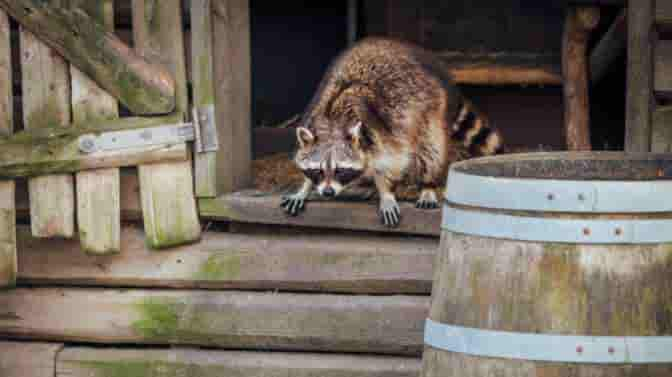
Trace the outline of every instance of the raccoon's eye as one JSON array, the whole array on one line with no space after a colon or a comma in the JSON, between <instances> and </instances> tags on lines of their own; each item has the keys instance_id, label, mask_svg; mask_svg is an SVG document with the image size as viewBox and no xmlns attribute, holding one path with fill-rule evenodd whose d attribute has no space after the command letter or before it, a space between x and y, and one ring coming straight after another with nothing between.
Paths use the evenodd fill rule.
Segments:
<instances>
[{"instance_id":1,"label":"raccoon's eye","mask_svg":"<svg viewBox=\"0 0 672 377\"><path fill-rule=\"evenodd\" d=\"M348 168L336 168L334 173L338 181L344 184L349 183L359 177L362 173L362 171L354 169Z\"/></svg>"},{"instance_id":2,"label":"raccoon's eye","mask_svg":"<svg viewBox=\"0 0 672 377\"><path fill-rule=\"evenodd\" d=\"M321 179L322 177L322 171L319 169L308 169L303 171L304 175L309 179L315 183L317 184Z\"/></svg>"}]
</instances>

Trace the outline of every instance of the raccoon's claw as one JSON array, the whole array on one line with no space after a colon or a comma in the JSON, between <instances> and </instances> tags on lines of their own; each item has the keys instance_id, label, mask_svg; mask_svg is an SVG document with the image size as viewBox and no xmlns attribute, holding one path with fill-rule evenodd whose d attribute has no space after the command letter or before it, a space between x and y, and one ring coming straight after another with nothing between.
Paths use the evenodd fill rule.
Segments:
<instances>
[{"instance_id":1,"label":"raccoon's claw","mask_svg":"<svg viewBox=\"0 0 672 377\"><path fill-rule=\"evenodd\" d=\"M379 211L383 224L388 227L395 227L399 224L400 220L400 209L398 205L395 200L383 200L380 205L380 209Z\"/></svg>"},{"instance_id":2,"label":"raccoon's claw","mask_svg":"<svg viewBox=\"0 0 672 377\"><path fill-rule=\"evenodd\" d=\"M305 199L301 197L293 196L287 196L282 199L281 206L289 215L294 216L298 215L300 211L304 210L305 204Z\"/></svg>"},{"instance_id":3,"label":"raccoon's claw","mask_svg":"<svg viewBox=\"0 0 672 377\"><path fill-rule=\"evenodd\" d=\"M416 208L423 209L434 209L439 208L439 205L436 193L432 190L426 189L421 192L421 193L419 198L416 203Z\"/></svg>"}]
</instances>

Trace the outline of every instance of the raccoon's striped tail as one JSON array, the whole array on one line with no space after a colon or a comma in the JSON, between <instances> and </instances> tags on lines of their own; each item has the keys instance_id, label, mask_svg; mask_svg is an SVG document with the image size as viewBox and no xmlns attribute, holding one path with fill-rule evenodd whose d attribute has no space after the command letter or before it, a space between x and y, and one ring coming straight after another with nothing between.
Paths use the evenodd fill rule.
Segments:
<instances>
[{"instance_id":1,"label":"raccoon's striped tail","mask_svg":"<svg viewBox=\"0 0 672 377\"><path fill-rule=\"evenodd\" d=\"M504 153L503 139L499 131L490 126L488 119L478 112L472 104L467 101L463 101L452 125L452 139L457 142L461 143L472 155L479 156L484 156Z\"/></svg>"}]
</instances>

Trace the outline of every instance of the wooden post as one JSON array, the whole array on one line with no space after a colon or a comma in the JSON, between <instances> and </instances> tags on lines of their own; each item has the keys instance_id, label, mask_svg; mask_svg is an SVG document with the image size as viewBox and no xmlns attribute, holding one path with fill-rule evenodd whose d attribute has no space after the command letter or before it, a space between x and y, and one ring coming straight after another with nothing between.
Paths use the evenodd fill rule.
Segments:
<instances>
[{"instance_id":1,"label":"wooden post","mask_svg":"<svg viewBox=\"0 0 672 377\"><path fill-rule=\"evenodd\" d=\"M148 243L154 248L164 248L198 240L201 232L194 194L194 187L191 161L177 163L162 163L138 166L144 222ZM179 0L133 0L133 25L135 48L148 60L162 62L173 75L176 85L176 111L183 116L187 113L188 107L181 8Z\"/></svg>"},{"instance_id":2,"label":"wooden post","mask_svg":"<svg viewBox=\"0 0 672 377\"><path fill-rule=\"evenodd\" d=\"M214 166L209 169L215 174L210 176L208 197L248 188L252 181L251 118L251 72L249 0L212 0L214 13L212 18L214 34L213 43L213 52L215 64L214 76L216 109L216 117L218 128L219 150L211 161Z\"/></svg>"},{"instance_id":3,"label":"wooden post","mask_svg":"<svg viewBox=\"0 0 672 377\"><path fill-rule=\"evenodd\" d=\"M651 145L651 130L653 103L653 42L652 38L653 18L653 0L640 0L638 1L630 1L628 5L628 40L626 114L625 150L629 152L649 152Z\"/></svg>"},{"instance_id":4,"label":"wooden post","mask_svg":"<svg viewBox=\"0 0 672 377\"><path fill-rule=\"evenodd\" d=\"M13 180L0 180L0 288L11 286L15 284L17 272L16 236L15 184ZM0 10L0 136L6 136L12 133L13 127L12 69L10 45L10 29L9 20L5 12Z\"/></svg>"},{"instance_id":5,"label":"wooden post","mask_svg":"<svg viewBox=\"0 0 672 377\"><path fill-rule=\"evenodd\" d=\"M77 172L76 177L77 203L77 219L80 241L85 252L95 254L108 254L120 251L120 177L118 168ZM118 107L115 98L107 93L78 69L71 65L72 105L74 123L92 122L118 118ZM93 2L84 0L77 0L71 3L71 7L84 7L90 17L101 23L111 32L114 28L114 0L102 0Z\"/></svg>"},{"instance_id":6,"label":"wooden post","mask_svg":"<svg viewBox=\"0 0 672 377\"><path fill-rule=\"evenodd\" d=\"M590 80L593 85L601 80L606 74L611 64L619 57L625 53L627 42L627 9L624 9L616 18L602 38L594 48L591 53L590 58Z\"/></svg>"},{"instance_id":7,"label":"wooden post","mask_svg":"<svg viewBox=\"0 0 672 377\"><path fill-rule=\"evenodd\" d=\"M57 52L38 40L36 36L22 26L20 44L21 50L23 107L24 125L27 130L66 127L71 123L70 104L70 88L67 64ZM29 184L32 234L37 237L72 237L74 233L74 216L75 210L73 176L64 174L31 178Z\"/></svg>"},{"instance_id":8,"label":"wooden post","mask_svg":"<svg viewBox=\"0 0 672 377\"><path fill-rule=\"evenodd\" d=\"M567 149L575 151L586 151L591 150L590 133L588 84L588 64L587 45L590 33L598 24L600 15L599 8L589 7L568 8L563 37L563 47L562 60L564 83L565 111L565 126Z\"/></svg>"},{"instance_id":9,"label":"wooden post","mask_svg":"<svg viewBox=\"0 0 672 377\"><path fill-rule=\"evenodd\" d=\"M114 34L106 31L99 23L92 20L84 11L60 6L61 1L50 3L43 0L0 0L0 5L26 29L33 33L84 72L94 78L96 82L121 101L129 110L138 115L162 113L169 113L174 107L175 87L169 73L162 69L160 65L151 64L140 58Z\"/></svg>"}]
</instances>

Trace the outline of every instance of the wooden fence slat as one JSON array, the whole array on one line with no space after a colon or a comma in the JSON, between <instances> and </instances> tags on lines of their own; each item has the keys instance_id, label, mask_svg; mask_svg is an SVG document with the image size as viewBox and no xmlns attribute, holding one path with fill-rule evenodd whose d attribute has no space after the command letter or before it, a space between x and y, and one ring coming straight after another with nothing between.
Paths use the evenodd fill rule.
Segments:
<instances>
[{"instance_id":1,"label":"wooden fence slat","mask_svg":"<svg viewBox=\"0 0 672 377\"><path fill-rule=\"evenodd\" d=\"M216 164L217 194L228 193L250 187L252 181L251 118L251 62L250 41L249 0L213 0L213 15L212 19L214 35L213 54L216 63L214 73L216 113L220 149L217 153Z\"/></svg>"},{"instance_id":2,"label":"wooden fence slat","mask_svg":"<svg viewBox=\"0 0 672 377\"><path fill-rule=\"evenodd\" d=\"M15 284L17 270L16 235L15 184L13 180L0 180L0 288L12 286ZM11 47L9 18L4 11L0 10L0 136L7 136L13 132L13 109Z\"/></svg>"},{"instance_id":3,"label":"wooden fence slat","mask_svg":"<svg viewBox=\"0 0 672 377\"><path fill-rule=\"evenodd\" d=\"M336 377L418 377L421 369L420 359L415 358L380 356L331 355L303 353L217 351L186 349L159 350L153 349L133 349L123 350L68 347L58 354L56 377L104 377L117 376L138 377L142 376L163 377L186 376L213 377L229 376L248 377L319 377L323 376Z\"/></svg>"},{"instance_id":4,"label":"wooden fence slat","mask_svg":"<svg viewBox=\"0 0 672 377\"><path fill-rule=\"evenodd\" d=\"M70 88L67 64L59 54L37 39L34 34L22 27L20 31L24 128L28 130L50 128L66 127L71 123L70 104ZM31 223L33 235L37 237L72 237L74 233L75 201L73 175L64 174L36 177L29 180Z\"/></svg>"},{"instance_id":5,"label":"wooden fence slat","mask_svg":"<svg viewBox=\"0 0 672 377\"><path fill-rule=\"evenodd\" d=\"M432 265L439 240L414 237L379 237L367 235L305 234L288 234L268 233L251 235L216 232L204 232L201 242L171 249L161 253L152 252L145 244L145 235L141 230L131 226L122 228L121 240L122 252L111 258L91 258L81 252L79 244L74 240L45 240L31 237L26 226L18 226L19 270L18 278L21 283L60 286L146 287L260 290L276 290L385 294L429 294L432 283Z\"/></svg>"},{"instance_id":6,"label":"wooden fence slat","mask_svg":"<svg viewBox=\"0 0 672 377\"><path fill-rule=\"evenodd\" d=\"M0 335L24 339L43 339L111 344L141 344L190 345L222 348L366 353L419 356L422 352L424 323L428 313L429 297L409 296L383 296L267 293L163 290L41 289L20 288L0 293L0 307L13 315L0 317Z\"/></svg>"},{"instance_id":7,"label":"wooden fence slat","mask_svg":"<svg viewBox=\"0 0 672 377\"><path fill-rule=\"evenodd\" d=\"M76 177L77 203L77 219L80 242L84 251L94 254L108 254L120 251L120 177L118 168L77 172ZM75 123L92 122L118 118L118 106L115 98L107 93L87 76L75 67L71 66L72 101L73 119ZM90 17L102 23L110 31L114 31L114 0L102 0L94 2L83 0L77 0L70 3L70 7L84 7Z\"/></svg>"},{"instance_id":8,"label":"wooden fence slat","mask_svg":"<svg viewBox=\"0 0 672 377\"><path fill-rule=\"evenodd\" d=\"M0 376L5 377L53 377L56 369L56 356L63 347L63 344L46 343L12 342L0 341Z\"/></svg>"},{"instance_id":9,"label":"wooden fence slat","mask_svg":"<svg viewBox=\"0 0 672 377\"><path fill-rule=\"evenodd\" d=\"M191 161L179 163L162 163L138 166L144 222L148 242L154 248L163 248L195 241L200 238L200 226L196 204ZM176 112L183 114L188 113L188 106L181 8L179 0L133 0L133 27L135 48L148 60L162 62L173 75L176 83Z\"/></svg>"}]
</instances>

